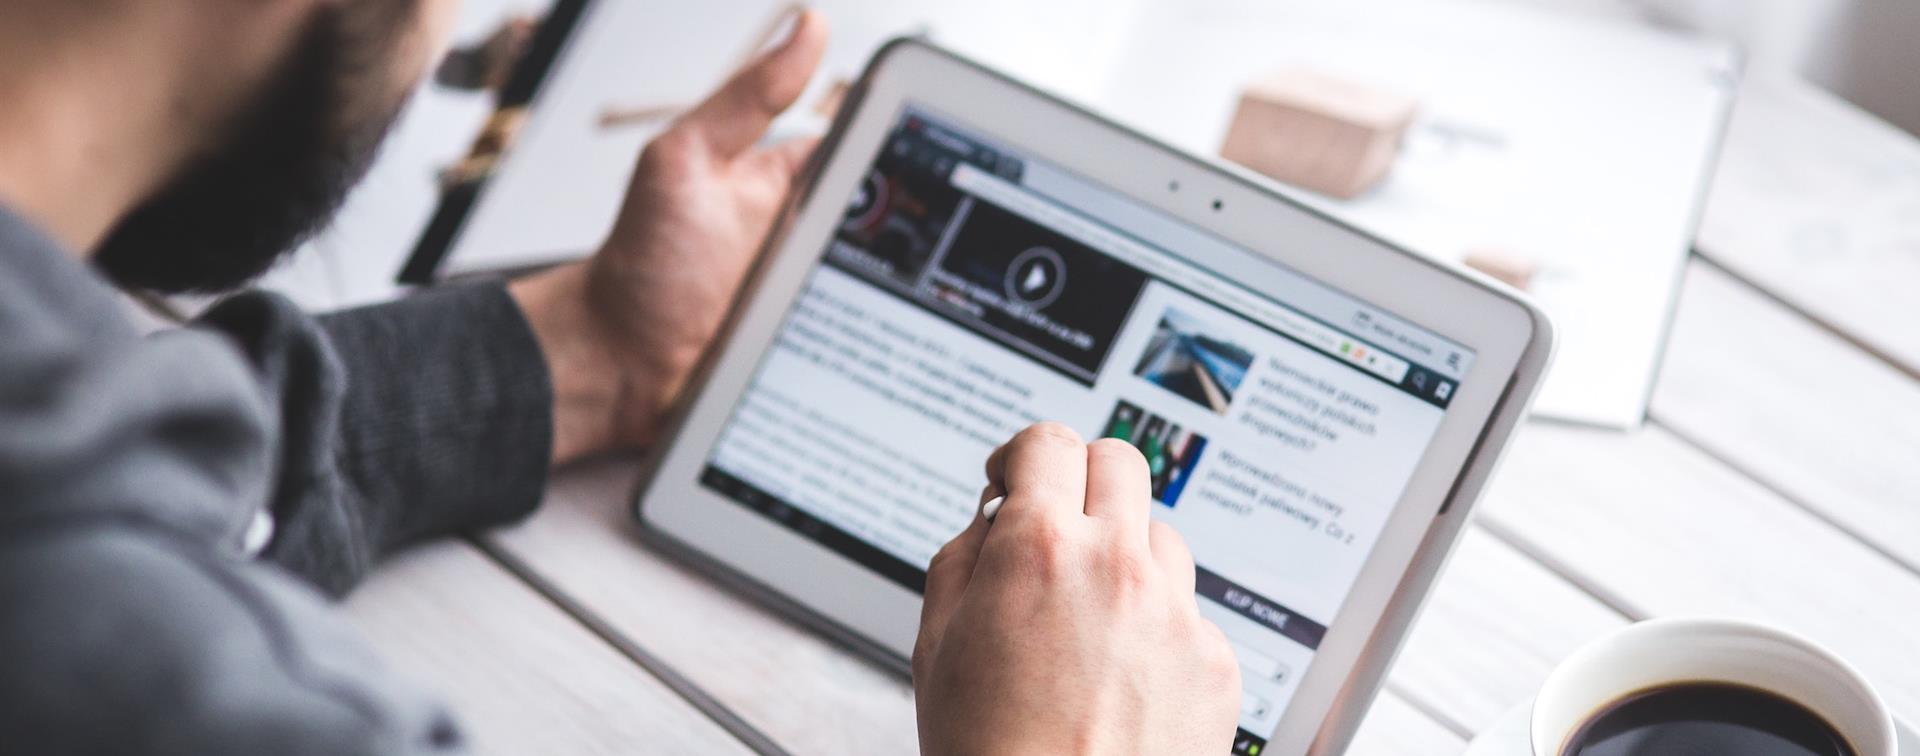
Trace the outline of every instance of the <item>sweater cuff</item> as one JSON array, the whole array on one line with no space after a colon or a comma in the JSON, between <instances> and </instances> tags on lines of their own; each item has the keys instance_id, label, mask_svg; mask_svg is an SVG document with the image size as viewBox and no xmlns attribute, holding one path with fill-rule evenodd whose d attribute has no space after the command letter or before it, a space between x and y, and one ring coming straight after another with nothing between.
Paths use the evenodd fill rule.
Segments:
<instances>
[{"instance_id":1,"label":"sweater cuff","mask_svg":"<svg viewBox=\"0 0 1920 756\"><path fill-rule=\"evenodd\" d=\"M431 289L392 303L345 311L320 318L347 374L337 461L357 500L365 503L359 526L376 559L405 545L444 534L479 529L515 520L531 512L543 497L552 445L552 389L544 356L523 313L501 283L489 282Z\"/></svg>"}]
</instances>

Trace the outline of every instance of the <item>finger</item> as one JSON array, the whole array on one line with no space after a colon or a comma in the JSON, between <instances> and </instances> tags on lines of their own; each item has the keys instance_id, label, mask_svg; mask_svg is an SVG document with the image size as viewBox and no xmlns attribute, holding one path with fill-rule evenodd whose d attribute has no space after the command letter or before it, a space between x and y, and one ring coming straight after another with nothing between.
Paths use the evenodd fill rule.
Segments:
<instances>
[{"instance_id":1,"label":"finger","mask_svg":"<svg viewBox=\"0 0 1920 756\"><path fill-rule=\"evenodd\" d=\"M1087 491L1084 509L1087 515L1112 522L1123 530L1123 537L1134 539L1132 543L1143 544L1150 513L1151 485L1147 463L1141 453L1129 443L1115 438L1102 438L1088 445Z\"/></svg>"},{"instance_id":2,"label":"finger","mask_svg":"<svg viewBox=\"0 0 1920 756\"><path fill-rule=\"evenodd\" d=\"M1001 474L998 481L1006 496L995 522L1012 524L1083 514L1086 491L1087 454L1085 445L1077 432L1062 424L1043 422L1024 429L1011 440L1000 454Z\"/></svg>"},{"instance_id":3,"label":"finger","mask_svg":"<svg viewBox=\"0 0 1920 756\"><path fill-rule=\"evenodd\" d=\"M978 500L978 505L984 505L990 500L1003 497L1004 493L998 484L991 481L983 487L979 495Z\"/></svg>"},{"instance_id":4,"label":"finger","mask_svg":"<svg viewBox=\"0 0 1920 756\"><path fill-rule=\"evenodd\" d=\"M824 53L827 35L827 25L822 15L810 9L800 13L787 40L735 72L720 88L684 116L672 129L700 139L722 157L730 158L741 154L759 140L773 119L793 104L801 95Z\"/></svg>"},{"instance_id":5,"label":"finger","mask_svg":"<svg viewBox=\"0 0 1920 756\"><path fill-rule=\"evenodd\" d=\"M986 476L988 488L997 492L996 495L1004 494L1004 472L1007 444L1003 444L992 450L984 464L984 472Z\"/></svg>"},{"instance_id":6,"label":"finger","mask_svg":"<svg viewBox=\"0 0 1920 756\"><path fill-rule=\"evenodd\" d=\"M1002 444L991 451L983 467L988 481L980 494L980 514L990 522L997 518L997 514L1005 499L1004 475L1005 457L1007 444ZM994 502L991 511L987 509L989 502Z\"/></svg>"},{"instance_id":7,"label":"finger","mask_svg":"<svg viewBox=\"0 0 1920 756\"><path fill-rule=\"evenodd\" d=\"M930 649L937 648L952 617L971 580L975 565L988 528L986 522L977 514L967 527L939 550L929 564L921 618L920 635L915 646Z\"/></svg>"},{"instance_id":8,"label":"finger","mask_svg":"<svg viewBox=\"0 0 1920 756\"><path fill-rule=\"evenodd\" d=\"M810 157L820 144L820 138L815 136L807 136L790 139L755 153L754 158L761 167L777 176L781 180L789 182L796 180L804 170Z\"/></svg>"},{"instance_id":9,"label":"finger","mask_svg":"<svg viewBox=\"0 0 1920 756\"><path fill-rule=\"evenodd\" d=\"M1173 526L1158 520L1152 520L1148 527L1149 547L1155 562L1177 596L1192 600L1196 586L1196 567L1191 552L1184 539Z\"/></svg>"}]
</instances>

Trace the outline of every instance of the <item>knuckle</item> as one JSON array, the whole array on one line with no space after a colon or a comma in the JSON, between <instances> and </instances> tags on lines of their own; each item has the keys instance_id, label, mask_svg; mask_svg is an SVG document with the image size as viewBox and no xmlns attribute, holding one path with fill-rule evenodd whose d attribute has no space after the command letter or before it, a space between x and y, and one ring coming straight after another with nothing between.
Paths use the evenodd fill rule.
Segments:
<instances>
[{"instance_id":1,"label":"knuckle","mask_svg":"<svg viewBox=\"0 0 1920 756\"><path fill-rule=\"evenodd\" d=\"M922 679L930 672L935 650L927 632L921 632L917 637L910 658L911 671L915 679Z\"/></svg>"},{"instance_id":2,"label":"knuckle","mask_svg":"<svg viewBox=\"0 0 1920 756\"><path fill-rule=\"evenodd\" d=\"M1078 433L1071 428L1061 423L1050 421L1044 421L1028 427L1019 434L1015 441L1034 446L1046 446L1069 447L1076 449L1084 448L1085 444Z\"/></svg>"},{"instance_id":3,"label":"knuckle","mask_svg":"<svg viewBox=\"0 0 1920 756\"><path fill-rule=\"evenodd\" d=\"M910 672L913 680L916 685L931 678L934 673L934 661L937 651L929 641L918 640L913 648L910 661Z\"/></svg>"},{"instance_id":4,"label":"knuckle","mask_svg":"<svg viewBox=\"0 0 1920 756\"><path fill-rule=\"evenodd\" d=\"M1109 465L1127 468L1137 471L1144 477L1146 461L1142 453L1130 443L1116 438L1109 438L1096 439L1087 445L1088 456L1092 464L1105 466Z\"/></svg>"},{"instance_id":5,"label":"knuckle","mask_svg":"<svg viewBox=\"0 0 1920 756\"><path fill-rule=\"evenodd\" d=\"M1118 598L1128 602L1133 602L1144 596L1157 595L1153 587L1156 583L1156 569L1150 558L1133 550L1118 549L1107 552L1107 570Z\"/></svg>"},{"instance_id":6,"label":"knuckle","mask_svg":"<svg viewBox=\"0 0 1920 756\"><path fill-rule=\"evenodd\" d=\"M1149 538L1154 543L1174 554L1181 556L1184 560L1191 561L1190 553L1184 538L1175 527L1161 520L1156 519L1149 522Z\"/></svg>"},{"instance_id":7,"label":"knuckle","mask_svg":"<svg viewBox=\"0 0 1920 756\"><path fill-rule=\"evenodd\" d=\"M1156 519L1149 522L1150 536L1156 539L1165 539L1165 543L1169 545L1184 545L1184 539L1176 528L1165 521Z\"/></svg>"},{"instance_id":8,"label":"knuckle","mask_svg":"<svg viewBox=\"0 0 1920 756\"><path fill-rule=\"evenodd\" d=\"M1048 581L1055 581L1071 573L1078 558L1078 550L1072 536L1063 525L1047 518L1030 523L1022 532L1021 550L1030 571L1037 578Z\"/></svg>"},{"instance_id":9,"label":"knuckle","mask_svg":"<svg viewBox=\"0 0 1920 756\"><path fill-rule=\"evenodd\" d=\"M1224 700L1237 703L1243 689L1242 670L1229 655L1225 660L1211 664L1208 671L1213 688Z\"/></svg>"},{"instance_id":10,"label":"knuckle","mask_svg":"<svg viewBox=\"0 0 1920 756\"><path fill-rule=\"evenodd\" d=\"M955 553L955 546L953 541L949 541L935 552L928 564L927 573L931 578L933 575L945 573L943 567L953 560Z\"/></svg>"},{"instance_id":11,"label":"knuckle","mask_svg":"<svg viewBox=\"0 0 1920 756\"><path fill-rule=\"evenodd\" d=\"M639 162L642 172L667 177L686 175L692 171L696 149L689 137L677 128L661 134L642 149Z\"/></svg>"},{"instance_id":12,"label":"knuckle","mask_svg":"<svg viewBox=\"0 0 1920 756\"><path fill-rule=\"evenodd\" d=\"M1221 631L1211 623L1201 619L1202 626L1199 635L1202 645L1201 656L1203 672L1209 682L1217 688L1229 690L1237 695L1241 688L1241 670L1232 648Z\"/></svg>"},{"instance_id":13,"label":"knuckle","mask_svg":"<svg viewBox=\"0 0 1920 756\"><path fill-rule=\"evenodd\" d=\"M786 110L790 103L786 94L782 90L780 83L769 74L760 76L756 79L753 91L754 103L759 112L769 114L778 114Z\"/></svg>"}]
</instances>

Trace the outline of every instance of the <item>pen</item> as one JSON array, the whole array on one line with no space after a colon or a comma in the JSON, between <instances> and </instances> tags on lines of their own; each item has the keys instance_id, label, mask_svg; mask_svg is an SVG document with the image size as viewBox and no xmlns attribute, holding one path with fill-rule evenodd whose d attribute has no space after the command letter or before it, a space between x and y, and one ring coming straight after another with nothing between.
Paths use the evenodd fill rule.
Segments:
<instances>
[{"instance_id":1,"label":"pen","mask_svg":"<svg viewBox=\"0 0 1920 756\"><path fill-rule=\"evenodd\" d=\"M1005 495L1000 495L992 498L984 502L981 506L981 514L984 519L990 522L994 519L1005 500Z\"/></svg>"}]
</instances>

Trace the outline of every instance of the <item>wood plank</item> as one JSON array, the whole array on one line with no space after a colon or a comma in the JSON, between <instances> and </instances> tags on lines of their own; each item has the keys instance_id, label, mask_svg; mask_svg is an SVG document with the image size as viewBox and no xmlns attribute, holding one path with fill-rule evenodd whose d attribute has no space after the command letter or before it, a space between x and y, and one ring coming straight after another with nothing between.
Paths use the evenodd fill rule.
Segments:
<instances>
[{"instance_id":1,"label":"wood plank","mask_svg":"<svg viewBox=\"0 0 1920 756\"><path fill-rule=\"evenodd\" d=\"M756 728L795 753L913 752L916 742L910 686L898 676L868 664L839 647L646 549L635 540L625 502L635 473L629 463L615 461L572 470L557 477L542 512L524 524L493 534L491 542L528 566L574 600L590 608L625 637L670 664ZM1418 694L1417 685L1387 695L1394 700L1368 716L1392 720L1392 726L1368 723L1367 741L1384 753L1458 752L1463 738L1400 697ZM1465 713L1474 718L1527 693L1523 675L1493 677L1509 682L1485 689L1491 697L1466 704ZM1409 667L1427 677L1462 668L1441 659ZM1466 569L1468 574L1506 570L1517 556L1511 555L1486 570ZM1453 612L1440 610L1422 624L1443 621ZM1544 657L1521 667L1528 670L1549 664ZM1437 598L1436 606L1468 603ZM1464 638L1472 634L1454 631L1441 637ZM1492 648L1477 653L1498 656Z\"/></svg>"},{"instance_id":2,"label":"wood plank","mask_svg":"<svg viewBox=\"0 0 1920 756\"><path fill-rule=\"evenodd\" d=\"M584 466L556 476L542 510L527 522L489 536L491 542L538 572L542 578L591 610L630 641L669 664L775 742L796 754L911 753L918 749L911 690L903 678L865 662L837 646L649 550L638 542L626 503L636 474L630 459Z\"/></svg>"},{"instance_id":3,"label":"wood plank","mask_svg":"<svg viewBox=\"0 0 1920 756\"><path fill-rule=\"evenodd\" d=\"M1389 675L1388 689L1415 702L1458 732L1481 733L1514 706L1530 700L1553 667L1580 646L1626 624L1627 619L1476 526L1466 533Z\"/></svg>"},{"instance_id":4,"label":"wood plank","mask_svg":"<svg viewBox=\"0 0 1920 756\"><path fill-rule=\"evenodd\" d=\"M1696 247L1711 259L1905 366L1908 373L1920 373L1920 299L1910 295L1911 283L1920 279L1920 141L1803 81L1782 75L1755 73L1743 85L1709 197Z\"/></svg>"},{"instance_id":5,"label":"wood plank","mask_svg":"<svg viewBox=\"0 0 1920 756\"><path fill-rule=\"evenodd\" d=\"M751 753L738 740L465 542L447 542L415 550L387 565L345 603L346 611L398 671L433 688L453 706L478 754L630 754L635 752L740 754Z\"/></svg>"},{"instance_id":6,"label":"wood plank","mask_svg":"<svg viewBox=\"0 0 1920 756\"><path fill-rule=\"evenodd\" d=\"M1381 695L1369 710L1346 753L1350 756L1453 756L1465 749L1466 739L1440 724L1396 694L1389 692Z\"/></svg>"},{"instance_id":7,"label":"wood plank","mask_svg":"<svg viewBox=\"0 0 1920 756\"><path fill-rule=\"evenodd\" d=\"M1920 571L1920 440L1920 423L1902 421L1920 417L1920 383L1816 326L1714 268L1696 263L1689 270L1665 368L1653 395L1652 416L1658 422L1915 570Z\"/></svg>"},{"instance_id":8,"label":"wood plank","mask_svg":"<svg viewBox=\"0 0 1920 756\"><path fill-rule=\"evenodd\" d=\"M1862 669L1897 713L1911 721L1920 714L1920 637L1911 631L1920 620L1920 578L1835 528L1655 426L1629 435L1538 424L1524 428L1482 512L1483 522L1526 553L1550 564L1633 616L1707 614L1748 618L1778 625L1827 645Z\"/></svg>"}]
</instances>

